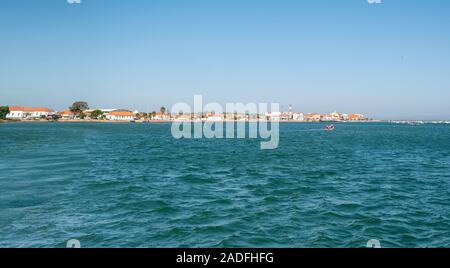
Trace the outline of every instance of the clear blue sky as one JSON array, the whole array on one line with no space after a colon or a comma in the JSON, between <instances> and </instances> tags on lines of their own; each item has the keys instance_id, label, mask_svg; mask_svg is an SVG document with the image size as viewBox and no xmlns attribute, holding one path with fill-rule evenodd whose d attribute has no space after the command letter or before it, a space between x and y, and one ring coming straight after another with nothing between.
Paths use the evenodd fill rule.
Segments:
<instances>
[{"instance_id":1,"label":"clear blue sky","mask_svg":"<svg viewBox=\"0 0 450 268\"><path fill-rule=\"evenodd\" d=\"M295 110L303 112L359 112L377 118L397 118L450 119L450 0L383 0L383 4L368 4L367 0L108 0L82 0L82 4L68 4L66 0L0 0L0 104L13 105L46 106L56 109L66 108L75 100L87 100L92 107L138 109L144 111L158 110L161 105L169 107L176 102L192 102L193 94L204 94L205 101L226 102L280 102L286 110L291 103Z\"/></svg>"}]
</instances>

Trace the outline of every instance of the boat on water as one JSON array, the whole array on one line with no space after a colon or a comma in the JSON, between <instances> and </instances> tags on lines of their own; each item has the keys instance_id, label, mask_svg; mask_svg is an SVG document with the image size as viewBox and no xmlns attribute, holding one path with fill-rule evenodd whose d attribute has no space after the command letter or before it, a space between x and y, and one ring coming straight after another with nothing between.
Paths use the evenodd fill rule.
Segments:
<instances>
[{"instance_id":1,"label":"boat on water","mask_svg":"<svg viewBox=\"0 0 450 268\"><path fill-rule=\"evenodd\" d=\"M335 126L333 125L326 125L325 128L326 131L334 131L335 130Z\"/></svg>"}]
</instances>

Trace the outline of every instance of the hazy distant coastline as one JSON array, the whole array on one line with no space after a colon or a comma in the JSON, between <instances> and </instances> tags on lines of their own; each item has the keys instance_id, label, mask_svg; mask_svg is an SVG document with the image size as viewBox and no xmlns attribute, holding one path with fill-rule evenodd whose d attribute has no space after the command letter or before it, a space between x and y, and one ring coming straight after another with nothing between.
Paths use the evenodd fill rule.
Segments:
<instances>
[{"instance_id":1,"label":"hazy distant coastline","mask_svg":"<svg viewBox=\"0 0 450 268\"><path fill-rule=\"evenodd\" d=\"M16 120L0 120L0 123L113 123L122 124L126 123L147 124L171 123L175 122L206 123L229 123L227 122L246 123L271 122L300 124L315 123L335 123L346 124L369 123L383 123L398 124L411 125L434 124L450 124L450 120L373 120L351 121L322 121L312 122L306 121L284 120L275 121L265 120L233 120L211 121L183 120L185 121L169 120L136 120L132 121L122 120L124 121L116 120L49 120L45 119L25 120Z\"/></svg>"}]
</instances>

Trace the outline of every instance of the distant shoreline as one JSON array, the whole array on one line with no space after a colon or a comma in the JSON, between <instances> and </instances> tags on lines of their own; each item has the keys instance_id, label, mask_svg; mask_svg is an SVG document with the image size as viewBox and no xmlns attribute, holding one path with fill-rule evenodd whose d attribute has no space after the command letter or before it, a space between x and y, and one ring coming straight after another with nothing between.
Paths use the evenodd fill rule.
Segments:
<instances>
[{"instance_id":1,"label":"distant shoreline","mask_svg":"<svg viewBox=\"0 0 450 268\"><path fill-rule=\"evenodd\" d=\"M350 121L298 121L292 120L268 121L248 120L244 121L234 120L210 121L197 121L193 120L189 121L163 120L128 121L112 120L43 120L5 120L1 119L0 123L102 123L123 124L128 123L132 124L161 123L171 123L175 122L180 123L227 123L231 122L240 123L248 123L267 122L290 123L324 123L328 124L351 123L380 123L403 124L419 125L424 124L450 124L450 121L442 120L431 120L427 121L419 120L372 120Z\"/></svg>"},{"instance_id":2,"label":"distant shoreline","mask_svg":"<svg viewBox=\"0 0 450 268\"><path fill-rule=\"evenodd\" d=\"M235 120L206 121L186 120L185 121L169 120L147 120L143 121L135 120L137 121L105 120L47 120L44 119L40 120L0 120L0 123L135 123L139 124L146 123L171 123L175 122L180 123L226 123L230 122L243 123L272 122L285 123L357 123L378 122L382 121L371 120L365 121L306 121L284 120L274 121L266 120L268 121L248 120L243 121Z\"/></svg>"}]
</instances>

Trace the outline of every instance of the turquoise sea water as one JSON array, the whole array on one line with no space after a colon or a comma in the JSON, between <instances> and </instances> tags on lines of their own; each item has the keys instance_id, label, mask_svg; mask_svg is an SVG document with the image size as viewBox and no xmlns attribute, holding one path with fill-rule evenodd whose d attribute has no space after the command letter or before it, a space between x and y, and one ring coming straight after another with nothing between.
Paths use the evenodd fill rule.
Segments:
<instances>
[{"instance_id":1,"label":"turquoise sea water","mask_svg":"<svg viewBox=\"0 0 450 268\"><path fill-rule=\"evenodd\" d=\"M335 132L320 131L325 124L282 124L280 128L280 145L277 150L261 151L259 140L174 140L170 133L170 124L10 123L0 125L0 247L64 247L68 239L79 239L83 247L364 247L369 239L379 239L383 247L450 247L450 125L407 126L376 123L358 124L338 124Z\"/></svg>"}]
</instances>

